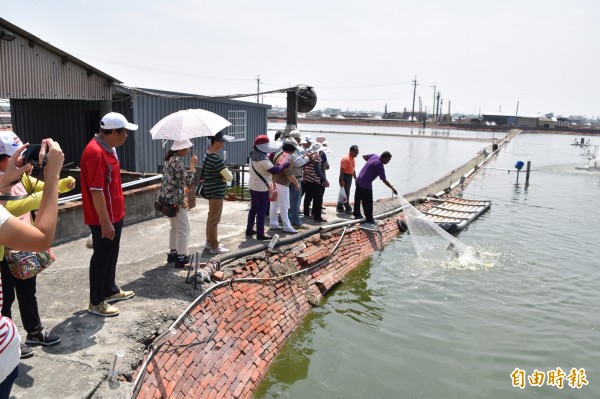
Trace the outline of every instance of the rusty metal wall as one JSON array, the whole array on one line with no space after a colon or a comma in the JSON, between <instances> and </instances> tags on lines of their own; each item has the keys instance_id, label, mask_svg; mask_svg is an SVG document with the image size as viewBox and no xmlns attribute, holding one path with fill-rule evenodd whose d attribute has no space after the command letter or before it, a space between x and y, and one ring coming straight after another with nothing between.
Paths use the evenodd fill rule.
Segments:
<instances>
[{"instance_id":1,"label":"rusty metal wall","mask_svg":"<svg viewBox=\"0 0 600 399\"><path fill-rule=\"evenodd\" d=\"M23 37L16 35L16 39L12 41L0 40L0 98L21 99L88 100L92 101L111 100L111 88L106 77L98 75L92 70L69 60L63 63L64 56L50 51Z\"/></svg>"}]
</instances>

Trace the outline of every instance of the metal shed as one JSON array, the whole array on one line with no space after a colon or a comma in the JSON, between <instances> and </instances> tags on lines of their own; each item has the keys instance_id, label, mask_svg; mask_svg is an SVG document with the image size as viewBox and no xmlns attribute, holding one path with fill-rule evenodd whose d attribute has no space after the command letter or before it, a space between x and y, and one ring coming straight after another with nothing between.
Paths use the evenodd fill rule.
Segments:
<instances>
[{"instance_id":1,"label":"metal shed","mask_svg":"<svg viewBox=\"0 0 600 399\"><path fill-rule=\"evenodd\" d=\"M65 161L79 165L80 157L87 143L99 129L99 122L103 114L113 111L119 112L140 126L138 132L131 134L126 143L117 149L122 169L139 172L156 172L158 165L162 165L165 149L160 141L152 141L148 130L162 117L182 109L201 108L217 113L232 122L232 126L227 129L227 133L236 136L237 141L226 145L228 163L235 165L245 164L255 136L266 133L268 105L225 99L218 99L189 94L168 92L149 89L137 89L121 86L120 81L59 49L0 17L0 98L10 98L12 129L25 141L36 143L49 136L60 142L65 154ZM201 154L207 147L207 139L194 139L196 153Z\"/></svg>"},{"instance_id":2,"label":"metal shed","mask_svg":"<svg viewBox=\"0 0 600 399\"><path fill-rule=\"evenodd\" d=\"M156 172L158 166L163 164L164 154L173 142L169 142L163 147L162 140L152 140L149 131L160 119L176 111L188 109L201 108L218 114L231 122L231 126L226 129L226 133L235 137L237 141L226 144L227 163L233 165L242 165L247 163L247 157L253 146L254 138L258 135L267 133L267 113L271 106L267 105L220 98L219 99L183 93L170 92L147 89L126 88L122 87L115 87L115 99L119 96L125 96L124 101L117 101L113 103L113 109L118 112L132 110L134 123L139 124L139 129L135 134L135 147L133 155L135 159L135 171ZM194 153L202 155L208 147L209 142L208 138L197 138L192 140L194 144Z\"/></svg>"}]
</instances>

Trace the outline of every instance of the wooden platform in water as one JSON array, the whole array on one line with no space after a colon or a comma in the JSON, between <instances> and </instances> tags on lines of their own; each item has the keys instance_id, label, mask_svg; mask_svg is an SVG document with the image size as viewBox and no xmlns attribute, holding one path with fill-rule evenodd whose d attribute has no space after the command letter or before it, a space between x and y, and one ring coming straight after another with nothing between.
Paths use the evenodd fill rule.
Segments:
<instances>
[{"instance_id":1,"label":"wooden platform in water","mask_svg":"<svg viewBox=\"0 0 600 399\"><path fill-rule=\"evenodd\" d=\"M451 197L446 199L442 199L426 198L430 201L435 202L434 206L426 211L422 211L423 215L423 219L433 221L445 230L451 232L459 231L463 229L470 223L491 207L491 201L470 200L462 198Z\"/></svg>"}]
</instances>

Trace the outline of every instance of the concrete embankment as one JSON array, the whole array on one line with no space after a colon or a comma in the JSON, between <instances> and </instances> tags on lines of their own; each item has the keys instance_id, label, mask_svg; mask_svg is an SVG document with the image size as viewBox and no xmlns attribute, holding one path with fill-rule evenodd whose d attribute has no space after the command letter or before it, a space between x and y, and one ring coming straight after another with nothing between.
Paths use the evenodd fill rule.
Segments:
<instances>
[{"instance_id":1,"label":"concrete embankment","mask_svg":"<svg viewBox=\"0 0 600 399\"><path fill-rule=\"evenodd\" d=\"M219 230L224 245L237 252L221 265L221 282L200 285L206 294L185 283L186 272L166 263L169 223L164 217L124 227L117 276L120 287L137 292L134 299L118 304L121 314L117 318L104 319L87 313L89 250L82 239L60 245L54 248L59 260L38 278L38 295L42 320L48 329L64 339L58 346L36 349L35 357L21 361L20 374L12 394L19 398L131 398L135 387L133 381L138 379L139 397L165 398L170 397L249 397L290 333L318 301L352 269L399 234L397 221L403 216L393 211L398 201L377 201L376 213L391 212L380 219L378 226L366 226L335 215L334 208L328 207L327 217L331 224L347 222L345 226L320 226L306 222L312 228L294 236L281 235L288 243L278 247L279 253L268 255L264 252L265 244L244 237L248 203L226 202ZM473 160L459 167L430 186L409 195L411 199L448 190L454 195L462 190L461 177L485 161L487 155L479 154ZM207 202L199 198L197 207L190 212L192 228L190 246L202 255L203 262L212 258L204 248ZM117 351L124 351L125 357L119 368L119 380L106 380L106 372ZM22 333L17 307L13 304L13 313ZM149 359L146 350L153 342L156 348ZM174 332L160 336L172 326ZM474 174L462 181L467 185ZM281 277L291 272L299 272L293 276ZM159 335L164 344L155 341ZM183 314L180 323L173 324Z\"/></svg>"}]
</instances>

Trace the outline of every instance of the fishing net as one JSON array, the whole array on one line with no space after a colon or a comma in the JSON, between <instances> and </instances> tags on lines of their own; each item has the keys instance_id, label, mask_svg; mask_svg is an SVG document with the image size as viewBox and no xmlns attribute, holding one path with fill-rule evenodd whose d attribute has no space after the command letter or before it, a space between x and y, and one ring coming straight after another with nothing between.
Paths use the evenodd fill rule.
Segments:
<instances>
[{"instance_id":1,"label":"fishing net","mask_svg":"<svg viewBox=\"0 0 600 399\"><path fill-rule=\"evenodd\" d=\"M418 256L435 261L446 262L455 260L470 253L467 246L437 225L436 223L423 219L424 215L401 196L399 198L401 206L405 215L405 221L413 244Z\"/></svg>"}]
</instances>

